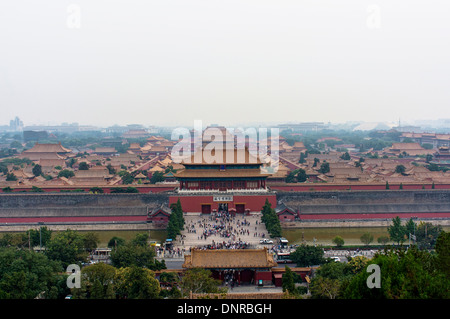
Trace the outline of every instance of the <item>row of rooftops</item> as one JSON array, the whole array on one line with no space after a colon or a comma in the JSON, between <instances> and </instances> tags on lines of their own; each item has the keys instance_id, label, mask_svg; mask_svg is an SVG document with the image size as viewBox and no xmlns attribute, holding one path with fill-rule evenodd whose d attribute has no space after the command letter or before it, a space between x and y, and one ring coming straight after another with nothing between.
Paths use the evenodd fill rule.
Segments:
<instances>
[{"instance_id":1,"label":"row of rooftops","mask_svg":"<svg viewBox=\"0 0 450 319\"><path fill-rule=\"evenodd\" d=\"M14 170L14 174L25 184L97 185L121 185L121 178L117 175L110 174L106 167L108 164L118 172L124 168L135 175L137 182L144 180L156 172L165 172L170 167L173 171L169 174L173 177L179 176L210 175L215 173L202 171L191 172L185 169L190 163L177 163L171 158L170 150L176 142L161 137L151 136L142 147L137 143L132 143L127 153L123 154L116 154L114 148L98 148L86 156L78 157L60 143L56 144L38 144L18 156L32 159L34 163L42 166L45 173L55 178L51 180L42 180L42 177L34 178L31 166ZM366 159L359 168L354 165L362 154L358 152L350 152L352 158L349 162L341 159L342 152L332 151L322 154L309 154L305 163L299 164L300 154L305 152L306 148L302 142L296 142L290 147L286 142L282 137L279 142L280 148L278 170L265 169L262 173L266 173L269 181L282 182L293 169L304 168L311 182L346 183L356 182L361 183L390 181L411 182L449 182L449 172L436 171L432 172L422 166L414 166L412 161L423 165L427 164L423 157L428 154L435 156L450 154L445 147L430 149L425 149L418 143L395 143L390 147L378 152L380 157L387 154L390 158ZM255 170L227 170L222 171L221 176L235 177L256 174ZM75 171L75 177L64 179L56 179L58 171L55 166ZM254 160L248 151L244 151L244 163L252 163L263 164L268 158ZM320 165L324 160L330 164L330 172L325 174L319 172ZM91 167L88 171L78 171L78 165L84 161ZM402 174L395 173L395 167L400 164L406 166L406 172ZM71 168L67 167L67 162L72 158L76 158L77 162ZM226 149L222 155L225 165L228 161ZM200 165L208 165L210 161L203 157ZM158 150L163 148L165 152L145 153L150 150ZM233 152L233 161L238 161L238 152ZM318 158L320 162L317 166L313 168L314 158ZM4 184L6 176L0 176L0 182ZM443 139L446 135L441 134L436 136ZM396 158L406 154L408 158ZM270 137L266 143L270 147ZM144 175L141 171L147 171L148 175ZM374 153L373 149L365 153ZM195 155L191 155L190 160L194 159ZM213 159L217 158L213 152ZM14 165L10 165L11 172ZM262 176L260 171L258 176Z\"/></svg>"}]
</instances>

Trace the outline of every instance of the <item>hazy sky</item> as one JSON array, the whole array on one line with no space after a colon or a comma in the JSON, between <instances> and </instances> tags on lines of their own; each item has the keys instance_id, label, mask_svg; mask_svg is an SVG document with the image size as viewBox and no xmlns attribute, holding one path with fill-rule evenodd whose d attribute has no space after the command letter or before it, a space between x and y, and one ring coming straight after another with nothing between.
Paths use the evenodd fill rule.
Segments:
<instances>
[{"instance_id":1,"label":"hazy sky","mask_svg":"<svg viewBox=\"0 0 450 319\"><path fill-rule=\"evenodd\" d=\"M201 0L103 0L47 0L13 1L0 1L0 125L9 124L10 119L19 116L25 125L73 122L89 125L105 125L137 123L147 125L179 125L192 126L194 120L227 125L249 122L297 122L306 121L341 122L358 120L373 121L450 118L450 1L418 0L312 0L308 1L296 0Z\"/></svg>"}]
</instances>

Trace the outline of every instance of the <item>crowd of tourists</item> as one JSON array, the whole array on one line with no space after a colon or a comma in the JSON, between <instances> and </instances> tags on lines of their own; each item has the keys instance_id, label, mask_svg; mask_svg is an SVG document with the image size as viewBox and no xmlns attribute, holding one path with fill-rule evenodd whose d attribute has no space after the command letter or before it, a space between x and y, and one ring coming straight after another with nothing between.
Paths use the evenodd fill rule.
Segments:
<instances>
[{"instance_id":1,"label":"crowd of tourists","mask_svg":"<svg viewBox=\"0 0 450 319\"><path fill-rule=\"evenodd\" d=\"M245 218L245 216L241 216L239 219L235 216L227 212L223 211L197 221L189 223L186 227L188 233L193 233L198 234L197 239L200 240L206 240L211 236L221 237L229 240L226 242L230 242L236 243L241 241L240 236L247 236L260 237L264 238L264 233L257 233L257 221L253 232L250 221Z\"/></svg>"},{"instance_id":2,"label":"crowd of tourists","mask_svg":"<svg viewBox=\"0 0 450 319\"><path fill-rule=\"evenodd\" d=\"M249 244L248 243L243 241L231 242L232 241L224 242L226 241L216 243L215 241L211 241L213 242L210 244L195 247L198 249L205 250L226 249L243 249L248 248Z\"/></svg>"}]
</instances>

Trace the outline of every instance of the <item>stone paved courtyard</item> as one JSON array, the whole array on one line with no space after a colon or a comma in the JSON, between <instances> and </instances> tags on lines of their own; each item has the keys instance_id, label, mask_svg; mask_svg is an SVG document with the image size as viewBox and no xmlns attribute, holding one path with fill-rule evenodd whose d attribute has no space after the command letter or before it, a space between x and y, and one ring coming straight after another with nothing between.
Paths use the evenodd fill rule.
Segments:
<instances>
[{"instance_id":1,"label":"stone paved courtyard","mask_svg":"<svg viewBox=\"0 0 450 319\"><path fill-rule=\"evenodd\" d=\"M264 224L261 223L261 213L256 213L245 216L238 214L234 217L227 217L224 215L215 214L207 215L185 215L185 226L180 239L179 235L175 244L175 248L183 248L187 251L193 247L200 247L208 245L214 245L218 248L237 248L239 245L248 244L248 248L260 248L265 246L260 244L260 240L264 238L270 239ZM265 245L270 248L273 245Z\"/></svg>"}]
</instances>

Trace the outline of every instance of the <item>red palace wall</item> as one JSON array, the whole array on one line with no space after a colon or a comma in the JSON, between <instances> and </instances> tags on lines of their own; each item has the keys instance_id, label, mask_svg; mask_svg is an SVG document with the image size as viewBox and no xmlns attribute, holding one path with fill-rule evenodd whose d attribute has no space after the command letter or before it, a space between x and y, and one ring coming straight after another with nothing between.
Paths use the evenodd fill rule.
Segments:
<instances>
[{"instance_id":1,"label":"red palace wall","mask_svg":"<svg viewBox=\"0 0 450 319\"><path fill-rule=\"evenodd\" d=\"M111 193L111 189L112 190L116 188L121 188L125 189L128 187L133 187L137 189L139 193L156 193L174 190L174 186L157 185L153 186L128 185L118 185L116 186L96 186L99 188L103 189L104 193ZM47 187L39 187L45 192L56 192L61 193L73 191L82 189L85 192L90 192L90 189L94 187L94 186L85 187L81 186L72 186L70 187L66 186L56 187L58 186ZM13 192L31 192L32 188L30 187L16 186L18 187L12 186ZM2 188L0 188L0 192L2 192Z\"/></svg>"},{"instance_id":2,"label":"red palace wall","mask_svg":"<svg viewBox=\"0 0 450 319\"><path fill-rule=\"evenodd\" d=\"M272 271L258 271L258 269L255 273L255 283L258 284L258 280L262 280L264 284L268 284L272 283Z\"/></svg>"},{"instance_id":3,"label":"red palace wall","mask_svg":"<svg viewBox=\"0 0 450 319\"><path fill-rule=\"evenodd\" d=\"M202 212L202 205L211 205L211 210L218 210L219 203L226 203L224 202L217 202L213 200L213 195L174 195L169 197L169 205L176 203L179 198L184 212L194 213L198 213ZM266 199L268 199L274 209L277 203L275 194L266 194L264 195L233 195L233 202L227 202L229 211L232 208L236 209L236 205L243 204L245 205L245 209L249 209L251 212L260 212L265 203Z\"/></svg>"},{"instance_id":4,"label":"red palace wall","mask_svg":"<svg viewBox=\"0 0 450 319\"><path fill-rule=\"evenodd\" d=\"M268 184L271 190L290 191L302 191L306 192L313 191L323 191L346 190L386 190L386 184L342 184L320 183L300 183L298 184ZM432 189L432 184L428 182L429 183L424 184L418 183L405 183L402 185L404 190L419 190L423 188L428 189ZM435 184L435 189L450 189L450 184ZM390 184L389 187L392 190L396 190L400 189L400 184Z\"/></svg>"},{"instance_id":5,"label":"red palace wall","mask_svg":"<svg viewBox=\"0 0 450 319\"><path fill-rule=\"evenodd\" d=\"M407 213L400 213L389 213L357 214L301 214L300 219L303 220L332 220L365 219L391 219L397 216L404 219L413 217L424 218L450 218L450 212L448 213L442 212L444 213L417 213L413 212Z\"/></svg>"}]
</instances>

